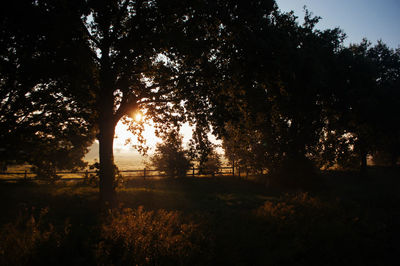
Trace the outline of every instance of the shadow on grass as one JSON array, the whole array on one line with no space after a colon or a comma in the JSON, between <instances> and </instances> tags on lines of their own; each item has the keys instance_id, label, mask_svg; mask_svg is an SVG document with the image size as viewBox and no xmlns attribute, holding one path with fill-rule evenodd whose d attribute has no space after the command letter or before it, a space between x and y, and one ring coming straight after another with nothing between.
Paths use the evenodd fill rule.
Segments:
<instances>
[{"instance_id":1,"label":"shadow on grass","mask_svg":"<svg viewBox=\"0 0 400 266\"><path fill-rule=\"evenodd\" d=\"M183 179L163 180L135 180L128 183L127 186L119 191L119 200L127 207L131 207L144 206L149 209L158 209L177 210L186 212L207 211L212 211L229 208L244 209L248 210L257 207L266 199L272 196L279 196L279 192L268 191L264 187L252 182L230 178L219 179L205 178L200 179L192 178L187 178Z\"/></svg>"}]
</instances>

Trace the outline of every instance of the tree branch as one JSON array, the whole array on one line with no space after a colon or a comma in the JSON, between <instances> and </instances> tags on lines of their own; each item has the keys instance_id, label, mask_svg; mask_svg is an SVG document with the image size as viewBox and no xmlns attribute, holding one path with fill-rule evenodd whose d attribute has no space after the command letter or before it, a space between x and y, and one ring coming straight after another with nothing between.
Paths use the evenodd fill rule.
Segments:
<instances>
[{"instance_id":1,"label":"tree branch","mask_svg":"<svg viewBox=\"0 0 400 266\"><path fill-rule=\"evenodd\" d=\"M85 25L86 24L82 23L82 26L88 38L97 45L97 48L100 48L100 42L90 33L88 29Z\"/></svg>"},{"instance_id":2,"label":"tree branch","mask_svg":"<svg viewBox=\"0 0 400 266\"><path fill-rule=\"evenodd\" d=\"M137 108L138 106L137 98L133 95L129 95L131 96L123 96L121 103L119 107L116 111L114 115L114 118L117 123L124 115L128 114L129 110Z\"/></svg>"}]
</instances>

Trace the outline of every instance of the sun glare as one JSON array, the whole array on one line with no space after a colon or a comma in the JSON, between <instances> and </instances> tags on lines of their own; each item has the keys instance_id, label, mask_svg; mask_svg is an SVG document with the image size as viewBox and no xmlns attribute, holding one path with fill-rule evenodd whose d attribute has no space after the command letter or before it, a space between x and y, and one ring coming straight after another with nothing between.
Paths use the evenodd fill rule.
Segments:
<instances>
[{"instance_id":1,"label":"sun glare","mask_svg":"<svg viewBox=\"0 0 400 266\"><path fill-rule=\"evenodd\" d=\"M129 131L127 126L120 121L117 125L115 129L115 135L114 144L115 152L118 153L129 154L136 151L132 146L138 144L137 137ZM149 152L153 152L157 143L162 142L162 139L158 138L155 134L155 125L152 119L147 118L140 111L132 116L135 122L144 122L144 130L142 134L146 141L146 145L150 148ZM191 138L192 134L192 127L188 124L184 124L181 129L179 133L183 135L183 142L188 143ZM215 137L211 136L211 140L216 143Z\"/></svg>"},{"instance_id":2,"label":"sun glare","mask_svg":"<svg viewBox=\"0 0 400 266\"><path fill-rule=\"evenodd\" d=\"M134 117L135 121L137 122L141 122L143 119L143 115L140 113L136 113Z\"/></svg>"},{"instance_id":3,"label":"sun glare","mask_svg":"<svg viewBox=\"0 0 400 266\"><path fill-rule=\"evenodd\" d=\"M133 151L132 145L138 144L137 137L129 131L127 126L120 121L117 125L115 131L114 147L121 152L129 152ZM155 136L155 130L154 125L152 121L148 121L144 126L143 136L146 140L146 145L153 149L157 143L162 140ZM139 122L143 120L144 118L142 114L139 113L134 116L135 121ZM131 140L130 144L126 144L129 139Z\"/></svg>"}]
</instances>

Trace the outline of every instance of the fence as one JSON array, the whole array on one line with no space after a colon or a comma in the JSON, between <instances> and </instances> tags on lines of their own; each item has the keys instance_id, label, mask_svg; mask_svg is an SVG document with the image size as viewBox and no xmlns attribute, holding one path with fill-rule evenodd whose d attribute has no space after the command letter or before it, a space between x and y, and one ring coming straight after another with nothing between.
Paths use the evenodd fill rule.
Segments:
<instances>
[{"instance_id":1,"label":"fence","mask_svg":"<svg viewBox=\"0 0 400 266\"><path fill-rule=\"evenodd\" d=\"M142 168L144 169L121 170L119 171L122 176L127 179L144 178L163 178L168 177L158 169L154 169ZM4 172L0 172L0 181L10 181L33 180L42 180L36 177L35 173L26 170L24 171ZM199 168L192 167L187 173L187 176L195 177L218 176L235 176L235 171L234 167L227 166L229 167L220 167L216 173L202 173ZM64 171L56 172L56 175L61 178L58 180L66 181L79 180L92 175L96 174L96 171L91 171L88 170L84 171ZM239 172L238 172L240 177L240 170Z\"/></svg>"}]
</instances>

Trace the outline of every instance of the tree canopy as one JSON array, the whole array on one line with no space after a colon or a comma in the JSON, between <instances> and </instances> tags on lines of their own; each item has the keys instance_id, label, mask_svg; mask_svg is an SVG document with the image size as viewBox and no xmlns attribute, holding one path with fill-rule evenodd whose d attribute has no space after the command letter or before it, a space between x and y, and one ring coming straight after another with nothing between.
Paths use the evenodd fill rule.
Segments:
<instances>
[{"instance_id":1,"label":"tree canopy","mask_svg":"<svg viewBox=\"0 0 400 266\"><path fill-rule=\"evenodd\" d=\"M94 138L93 123L93 115L89 106L91 97L85 90L86 84L81 77L87 70L76 61L67 61L65 55L70 52L67 46L57 47L65 41L70 42L72 32L64 30L62 35L45 35L55 25L44 22L55 18L56 14L44 11L40 6L26 1L12 2L7 9L2 9L1 20L0 55L0 140L1 144L0 157L4 165L17 162L26 162L33 165L38 169L48 169L54 172L57 169L70 169L84 165L82 159ZM78 93L72 93L72 87Z\"/></svg>"},{"instance_id":2,"label":"tree canopy","mask_svg":"<svg viewBox=\"0 0 400 266\"><path fill-rule=\"evenodd\" d=\"M227 1L106 0L80 0L66 1L37 0L13 2L9 10L1 10L0 67L1 82L0 107L1 139L5 146L1 147L1 159L16 158L41 167L45 164L59 168L79 166L87 147L97 137L100 147L100 194L102 203L116 205L115 172L113 153L113 141L116 123L121 120L128 124L130 130L139 135L143 127L131 118L139 110L156 122L160 135L186 121L195 127L194 141L205 157L212 147L206 135L211 131L223 140L230 159L254 168L278 172L288 164L302 172L304 165L327 166L357 158L363 168L366 164L366 156L375 153L388 153L395 164L399 155L399 127L395 115L399 101L399 51L391 50L381 42L371 48L367 41L348 47L343 46L344 33L339 29L319 30L315 27L319 19L306 10L304 22L301 26L293 13L281 13L274 1Z\"/></svg>"}]
</instances>

